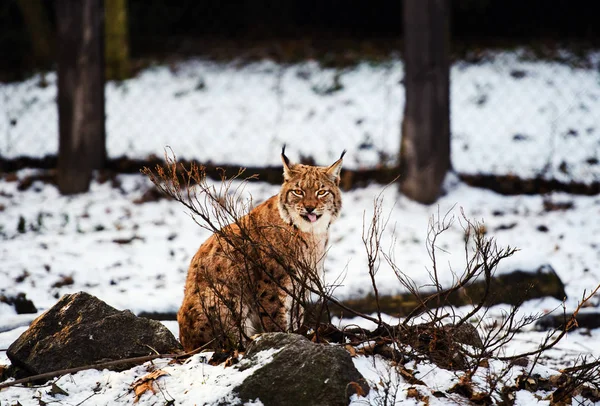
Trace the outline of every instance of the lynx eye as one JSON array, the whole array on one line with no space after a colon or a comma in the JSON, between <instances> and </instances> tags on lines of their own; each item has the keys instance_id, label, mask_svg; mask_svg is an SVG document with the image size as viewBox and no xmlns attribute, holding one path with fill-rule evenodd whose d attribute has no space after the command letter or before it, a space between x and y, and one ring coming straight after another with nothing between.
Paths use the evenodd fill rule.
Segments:
<instances>
[{"instance_id":1,"label":"lynx eye","mask_svg":"<svg viewBox=\"0 0 600 406\"><path fill-rule=\"evenodd\" d=\"M318 197L322 197L326 196L329 192L330 191L324 190L320 190L316 192L316 196Z\"/></svg>"},{"instance_id":2,"label":"lynx eye","mask_svg":"<svg viewBox=\"0 0 600 406\"><path fill-rule=\"evenodd\" d=\"M295 196L300 197L302 197L304 195L304 191L300 189L295 189L293 190L292 191L292 192Z\"/></svg>"}]
</instances>

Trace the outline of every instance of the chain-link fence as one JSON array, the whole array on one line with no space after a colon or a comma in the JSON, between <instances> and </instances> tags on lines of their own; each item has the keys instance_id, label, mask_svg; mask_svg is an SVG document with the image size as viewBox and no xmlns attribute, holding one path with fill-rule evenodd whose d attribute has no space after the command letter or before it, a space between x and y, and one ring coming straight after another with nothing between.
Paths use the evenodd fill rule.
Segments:
<instances>
[{"instance_id":1,"label":"chain-link fence","mask_svg":"<svg viewBox=\"0 0 600 406\"><path fill-rule=\"evenodd\" d=\"M162 156L167 145L180 157L213 163L249 166L278 165L281 146L286 143L291 154L324 164L336 158L343 149L349 150L345 164L348 168L374 168L396 164L400 141L400 128L404 106L403 65L399 58L392 58L383 62L365 62L342 68L322 68L315 60L290 65L268 61L243 64L214 62L196 59L149 67L141 71L133 78L120 83L110 82L106 85L106 132L109 157L144 158L153 155ZM534 59L525 51L490 52L476 62L457 61L452 64L451 87L452 160L455 171L472 174L483 173L553 178L587 183L600 180L600 53L589 53L575 63L566 58L556 61ZM55 72L37 75L23 82L0 84L0 157L11 159L19 156L38 157L57 153L58 137Z\"/></svg>"}]
</instances>

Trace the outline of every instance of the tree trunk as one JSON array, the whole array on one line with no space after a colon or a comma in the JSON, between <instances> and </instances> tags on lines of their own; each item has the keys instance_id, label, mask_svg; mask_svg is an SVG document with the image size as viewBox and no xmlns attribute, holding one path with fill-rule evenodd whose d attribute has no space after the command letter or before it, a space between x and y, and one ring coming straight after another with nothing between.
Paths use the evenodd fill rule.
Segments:
<instances>
[{"instance_id":1,"label":"tree trunk","mask_svg":"<svg viewBox=\"0 0 600 406\"><path fill-rule=\"evenodd\" d=\"M130 75L129 56L128 33L127 4L126 0L105 0L105 50L106 80L122 80L127 79Z\"/></svg>"},{"instance_id":2,"label":"tree trunk","mask_svg":"<svg viewBox=\"0 0 600 406\"><path fill-rule=\"evenodd\" d=\"M400 151L400 189L408 197L419 202L428 204L435 202L440 193L443 180L450 165L449 57L450 40L449 17L450 2L446 0L404 0L404 43L406 104L402 126L402 139Z\"/></svg>"},{"instance_id":3,"label":"tree trunk","mask_svg":"<svg viewBox=\"0 0 600 406\"><path fill-rule=\"evenodd\" d=\"M58 93L59 139L58 171L57 178L59 190L64 194L80 193L88 190L93 170L104 168L106 155L105 136L103 37L103 15L102 0L56 0L58 52Z\"/></svg>"},{"instance_id":4,"label":"tree trunk","mask_svg":"<svg viewBox=\"0 0 600 406\"><path fill-rule=\"evenodd\" d=\"M18 5L23 16L23 18L29 34L32 47L33 61L36 67L49 68L54 60L54 39L49 20L43 4L40 0L19 0Z\"/></svg>"}]
</instances>

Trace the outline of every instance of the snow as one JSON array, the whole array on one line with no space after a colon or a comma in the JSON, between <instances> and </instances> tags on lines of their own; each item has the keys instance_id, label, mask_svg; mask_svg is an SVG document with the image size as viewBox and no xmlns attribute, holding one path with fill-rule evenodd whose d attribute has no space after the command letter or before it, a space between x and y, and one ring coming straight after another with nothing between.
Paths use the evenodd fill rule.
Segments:
<instances>
[{"instance_id":1,"label":"snow","mask_svg":"<svg viewBox=\"0 0 600 406\"><path fill-rule=\"evenodd\" d=\"M283 142L292 161L311 155L319 165L331 164L347 148L344 168L364 168L393 163L403 105L402 62L392 58L387 64L363 64L340 71L322 68L312 62L284 66L268 61L241 66L193 59L173 67L155 66L122 84L107 84L108 154L142 159L151 154L162 156L166 144L180 157L238 165L280 165L279 154ZM151 185L142 175L118 175L116 185L94 181L88 194L62 197L54 186L36 182L26 191L17 190L18 182L0 178L0 294L26 293L41 312L52 306L61 295L84 290L115 307L140 312L176 312L182 300L187 266L196 249L209 235L176 203L165 200L140 204L134 203ZM491 191L469 187L449 173L444 185L446 194L430 207L407 200L392 186L373 185L343 193L342 217L332 226L326 266L326 283L340 284L333 293L340 298L359 297L372 291L366 270L367 259L362 242L363 218L371 219L375 198L380 195L384 217L389 218L381 246L394 257L396 264L421 287L431 286L427 234L430 218L453 220L452 226L439 238L437 256L441 283L447 287L465 266L461 209L469 219L481 221L500 247L508 245L520 248L514 256L500 263L499 274L517 269L533 271L543 264L551 265L565 284L567 311L574 309L585 291L590 292L600 279L600 197L557 193L541 196L502 196ZM600 53L589 53L590 67L573 67L558 62L532 61L520 51L499 52L479 64L456 63L452 69L452 161L456 172L511 174L527 177L540 175L565 181L590 182L600 180L600 166L588 163L600 153ZM38 399L74 404L132 404L134 397L129 385L155 368L169 373L156 380L157 395L142 394L139 405L175 400L175 404L213 403L231 396L230 390L252 372L206 364L201 353L181 365L169 365L167 360L157 360L122 372L84 371L58 379L55 383L70 395L48 395L49 386L0 390L0 404L39 404ZM45 75L50 87L39 87L40 75L20 83L0 84L5 114L0 119L0 156L9 158L21 155L40 156L57 152L55 74ZM600 357L599 330L572 332L540 361L539 372L548 376L582 356ZM406 395L410 385L390 370L390 365L383 358L358 356L352 360L374 389L366 400L354 398L354 404L382 404L385 380L397 390L397 401L419 403ZM13 307L0 302L0 349L8 347L24 330L35 315L16 315ZM412 365L426 386L417 388L424 394L446 390L457 382L457 375L429 364ZM529 329L518 334L505 350L507 355L535 349L546 334ZM240 199L259 203L277 192L279 187L252 181L244 186ZM398 293L402 290L390 266L382 260L376 278L381 294ZM559 299L546 298L527 301L520 310L525 314L561 311ZM516 405L548 404L527 391L516 392ZM547 201L572 203L572 209L548 211L543 204ZM461 403L457 394L443 398L429 397L430 404ZM496 317L509 308L503 304L490 309L488 317ZM338 74L343 89L325 95ZM372 328L365 320L353 319L338 322ZM17 173L20 179L37 171L28 168ZM8 362L5 352L0 351L0 364ZM164 322L176 334L176 322ZM597 309L600 298L594 297L590 303Z\"/></svg>"},{"instance_id":2,"label":"snow","mask_svg":"<svg viewBox=\"0 0 600 406\"><path fill-rule=\"evenodd\" d=\"M27 191L17 191L17 182L3 182L0 203L5 206L0 224L2 236L0 276L7 281L2 285L5 291L24 291L40 308L48 308L64 293L85 290L118 308L130 308L133 312L148 311L175 312L180 304L187 266L196 249L209 233L197 225L181 206L165 200L137 205L133 203L151 185L140 175L119 175L121 189L95 182L87 195L75 197L61 196L55 187L36 183ZM362 295L371 291L369 275L365 272L367 261L362 242L363 216L371 217L374 196L383 193L383 214L391 218L381 243L384 250L391 249L397 265L421 286L430 285L428 270L431 266L426 244L428 224L432 215L442 217L448 213L455 218L454 225L438 240L441 283L448 286L464 265L463 238L464 232L460 224L461 208L469 219L481 219L499 246L512 245L521 250L500 264L499 273L519 269L532 271L544 264L550 264L565 283L568 307L573 308L585 289L595 288L599 258L597 237L600 233L600 200L597 196L553 195L553 200L573 202L575 208L564 211L545 211L542 196L502 196L487 190L471 188L450 178L447 183L447 193L433 206L419 205L398 194L395 189L373 185L344 193L342 214L331 230L331 246L326 261L326 283L342 282L334 293L342 298ZM399 293L400 287L390 267L383 261L376 277L382 293ZM254 182L246 184L244 191L258 204L277 192L278 187ZM65 277L73 277L73 285L53 287ZM24 219L27 231L22 233L17 230L20 218ZM559 301L543 302L545 310L555 308ZM547 226L548 232L538 231L539 226ZM136 291L144 291L144 295L130 295Z\"/></svg>"},{"instance_id":3,"label":"snow","mask_svg":"<svg viewBox=\"0 0 600 406\"><path fill-rule=\"evenodd\" d=\"M106 370L87 370L59 378L53 382L69 395L54 395L46 388L37 388L32 396L32 389L17 388L0 391L0 400L9 404L20 402L23 406L40 404L39 400L50 403L58 401L73 404L84 402L95 405L132 404L135 397L130 387L133 382L154 370L159 369L167 373L154 381L155 395L148 391L141 395L137 404L141 406L146 405L154 405L157 401L165 403L172 399L177 404L193 404L201 399L204 404L212 404L220 401L226 404L241 404L241 401L230 391L258 369L269 363L277 350L264 350L255 355L256 364L242 371L236 367L214 366L207 363L212 353L203 353L192 356L181 365L170 363L171 359L158 359L122 372L117 372ZM239 365L243 366L246 361L242 359ZM252 403L258 406L262 403Z\"/></svg>"},{"instance_id":4,"label":"snow","mask_svg":"<svg viewBox=\"0 0 600 406\"><path fill-rule=\"evenodd\" d=\"M246 166L280 165L278 152L284 143L299 156L312 157L318 162L334 161L343 149L348 149L345 168L369 168L394 163L400 143L399 130L404 105L403 62L394 57L380 64L364 62L348 68L324 68L314 61L288 65L265 61L241 65L237 62L218 63L197 59L167 66L159 65L148 68L133 79L118 83L108 83L106 88L107 142L108 154L112 157L144 158L150 155L163 156L164 146L169 145L183 158ZM589 159L599 159L600 75L600 52L589 52L582 67L551 61L533 61L525 49L492 52L480 63L456 62L451 69L451 120L453 163L455 170L464 173L518 174L524 177L542 176L567 181L592 182L600 177L600 165L589 164ZM5 113L0 118L0 155L4 157L41 156L57 153L56 74L49 73L18 83L0 84Z\"/></svg>"}]
</instances>

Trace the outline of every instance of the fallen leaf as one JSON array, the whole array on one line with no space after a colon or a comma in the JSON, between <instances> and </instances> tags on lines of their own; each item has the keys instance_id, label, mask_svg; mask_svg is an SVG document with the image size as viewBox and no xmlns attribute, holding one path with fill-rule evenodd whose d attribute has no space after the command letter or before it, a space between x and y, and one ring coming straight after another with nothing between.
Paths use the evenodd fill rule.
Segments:
<instances>
[{"instance_id":1,"label":"fallen leaf","mask_svg":"<svg viewBox=\"0 0 600 406\"><path fill-rule=\"evenodd\" d=\"M164 371L159 369L154 371L135 381L131 386L135 394L135 398L134 403L138 403L139 399L145 392L150 391L154 394L156 393L153 385L155 380L157 380L159 377L168 374Z\"/></svg>"},{"instance_id":2,"label":"fallen leaf","mask_svg":"<svg viewBox=\"0 0 600 406\"><path fill-rule=\"evenodd\" d=\"M418 399L419 397L419 393L417 389L413 387L411 387L407 389L407 397L409 398L413 398Z\"/></svg>"},{"instance_id":3,"label":"fallen leaf","mask_svg":"<svg viewBox=\"0 0 600 406\"><path fill-rule=\"evenodd\" d=\"M420 402L422 402L424 406L428 406L429 404L429 396L422 395L415 387L411 387L407 389L407 398L413 398Z\"/></svg>"},{"instance_id":4,"label":"fallen leaf","mask_svg":"<svg viewBox=\"0 0 600 406\"><path fill-rule=\"evenodd\" d=\"M402 366L400 366L399 371L404 380L410 384L415 385L422 385L426 386L424 382L416 378L412 372Z\"/></svg>"},{"instance_id":5,"label":"fallen leaf","mask_svg":"<svg viewBox=\"0 0 600 406\"><path fill-rule=\"evenodd\" d=\"M66 286L70 286L74 284L74 280L72 276L68 275L61 275L61 278L56 282L51 285L51 287L56 288L58 288Z\"/></svg>"},{"instance_id":6,"label":"fallen leaf","mask_svg":"<svg viewBox=\"0 0 600 406\"><path fill-rule=\"evenodd\" d=\"M354 391L355 394L360 397L364 397L366 394L364 390L359 383L353 381L348 384Z\"/></svg>"},{"instance_id":7,"label":"fallen leaf","mask_svg":"<svg viewBox=\"0 0 600 406\"><path fill-rule=\"evenodd\" d=\"M150 391L154 394L156 393L156 392L153 386L153 381L146 381L138 384L132 389L134 389L135 397L134 403L138 402L140 398L145 392Z\"/></svg>"},{"instance_id":8,"label":"fallen leaf","mask_svg":"<svg viewBox=\"0 0 600 406\"><path fill-rule=\"evenodd\" d=\"M239 361L239 354L237 350L235 350L231 355L231 356L227 358L224 364L224 367L229 367L238 363Z\"/></svg>"},{"instance_id":9,"label":"fallen leaf","mask_svg":"<svg viewBox=\"0 0 600 406\"><path fill-rule=\"evenodd\" d=\"M64 390L54 383L51 386L49 393L52 395L56 395L59 394L68 396L69 394Z\"/></svg>"},{"instance_id":10,"label":"fallen leaf","mask_svg":"<svg viewBox=\"0 0 600 406\"><path fill-rule=\"evenodd\" d=\"M356 349L351 345L347 344L346 346L345 344L345 349L349 352L352 357L356 357L357 355Z\"/></svg>"},{"instance_id":11,"label":"fallen leaf","mask_svg":"<svg viewBox=\"0 0 600 406\"><path fill-rule=\"evenodd\" d=\"M371 343L367 343L361 347L358 351L359 354L364 355L374 355L374 350L376 346L377 345L373 342L369 342Z\"/></svg>"}]
</instances>

